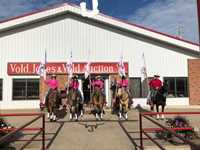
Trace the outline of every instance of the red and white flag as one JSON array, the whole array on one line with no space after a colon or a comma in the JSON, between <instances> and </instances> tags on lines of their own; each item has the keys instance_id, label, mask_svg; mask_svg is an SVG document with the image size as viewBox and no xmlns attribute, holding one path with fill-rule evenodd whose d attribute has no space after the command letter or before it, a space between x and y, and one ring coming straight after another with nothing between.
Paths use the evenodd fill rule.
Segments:
<instances>
[{"instance_id":1,"label":"red and white flag","mask_svg":"<svg viewBox=\"0 0 200 150\"><path fill-rule=\"evenodd\" d=\"M73 66L72 55L72 51L70 51L70 55L68 60L66 64L66 67L68 75L68 79L71 79L73 75Z\"/></svg>"}]
</instances>

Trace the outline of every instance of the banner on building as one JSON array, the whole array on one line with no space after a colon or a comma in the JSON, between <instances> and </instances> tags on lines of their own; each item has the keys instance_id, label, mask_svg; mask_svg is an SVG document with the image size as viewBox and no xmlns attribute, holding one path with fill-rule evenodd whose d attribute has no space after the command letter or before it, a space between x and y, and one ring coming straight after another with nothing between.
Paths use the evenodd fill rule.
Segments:
<instances>
[{"instance_id":1,"label":"banner on building","mask_svg":"<svg viewBox=\"0 0 200 150\"><path fill-rule=\"evenodd\" d=\"M19 62L11 62L7 64L7 71L8 75L37 75L40 63ZM91 61L90 66L90 73L93 74L113 74L118 73L118 62L96 62L92 63ZM68 74L66 66L66 62L62 62L60 63L47 63L46 66L46 70L47 74L53 74L51 73L60 74ZM74 62L72 66L73 73L76 74L84 74L87 63L86 62L82 63L78 63ZM124 61L125 73L128 73L128 63Z\"/></svg>"}]
</instances>

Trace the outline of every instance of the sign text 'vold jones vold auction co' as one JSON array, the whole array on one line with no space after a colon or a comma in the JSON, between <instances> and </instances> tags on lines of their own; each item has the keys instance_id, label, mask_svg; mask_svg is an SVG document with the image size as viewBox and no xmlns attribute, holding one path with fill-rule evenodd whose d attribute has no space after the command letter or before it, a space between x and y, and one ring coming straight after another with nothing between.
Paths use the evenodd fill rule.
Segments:
<instances>
[{"instance_id":1,"label":"sign text 'vold jones vold auction co'","mask_svg":"<svg viewBox=\"0 0 200 150\"><path fill-rule=\"evenodd\" d=\"M39 63L29 62L11 62L7 64L7 69L8 75L37 75L37 71L39 66ZM90 72L94 74L109 74L118 73L118 63L116 62L104 62L102 63L100 62L90 63ZM66 64L67 63L47 63L46 66L47 73L65 74L67 73ZM80 74L84 73L86 63L73 63L73 73ZM124 64L125 68L125 72L128 73L128 64L126 61Z\"/></svg>"}]
</instances>

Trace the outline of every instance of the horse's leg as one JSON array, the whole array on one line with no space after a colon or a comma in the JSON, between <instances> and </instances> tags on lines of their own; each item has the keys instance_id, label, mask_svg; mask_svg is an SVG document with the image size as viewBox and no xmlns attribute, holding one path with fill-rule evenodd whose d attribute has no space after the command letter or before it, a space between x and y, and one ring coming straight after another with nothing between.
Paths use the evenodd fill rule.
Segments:
<instances>
[{"instance_id":1,"label":"horse's leg","mask_svg":"<svg viewBox=\"0 0 200 150\"><path fill-rule=\"evenodd\" d=\"M165 105L162 105L162 112L164 112ZM161 116L162 120L163 119L165 118L163 113Z\"/></svg>"},{"instance_id":2,"label":"horse's leg","mask_svg":"<svg viewBox=\"0 0 200 150\"><path fill-rule=\"evenodd\" d=\"M157 113L159 113L159 106L156 102L156 109ZM161 117L159 116L161 115L157 114L156 118L159 119Z\"/></svg>"},{"instance_id":3,"label":"horse's leg","mask_svg":"<svg viewBox=\"0 0 200 150\"><path fill-rule=\"evenodd\" d=\"M122 107L123 107L120 101L119 108L119 119L123 118L122 117Z\"/></svg>"},{"instance_id":4,"label":"horse's leg","mask_svg":"<svg viewBox=\"0 0 200 150\"><path fill-rule=\"evenodd\" d=\"M125 119L128 119L128 111L129 103L128 101L125 105L125 111L124 109L125 115Z\"/></svg>"},{"instance_id":5,"label":"horse's leg","mask_svg":"<svg viewBox=\"0 0 200 150\"><path fill-rule=\"evenodd\" d=\"M100 118L103 119L103 110L104 112L103 108L104 104L105 103L100 104Z\"/></svg>"},{"instance_id":6,"label":"horse's leg","mask_svg":"<svg viewBox=\"0 0 200 150\"><path fill-rule=\"evenodd\" d=\"M150 110L153 111L154 111L154 104L153 100L154 102L153 98L151 98L150 103Z\"/></svg>"}]
</instances>

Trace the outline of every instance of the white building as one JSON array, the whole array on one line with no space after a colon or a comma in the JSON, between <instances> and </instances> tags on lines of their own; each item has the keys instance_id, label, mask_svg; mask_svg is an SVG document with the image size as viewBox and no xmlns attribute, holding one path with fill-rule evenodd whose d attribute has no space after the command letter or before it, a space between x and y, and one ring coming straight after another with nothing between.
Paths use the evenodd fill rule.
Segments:
<instances>
[{"instance_id":1,"label":"white building","mask_svg":"<svg viewBox=\"0 0 200 150\"><path fill-rule=\"evenodd\" d=\"M108 103L110 103L110 89L109 91L110 80L117 72L116 67L119 60L121 51L123 51L123 57L126 64L126 68L130 81L130 87L134 102L143 102L145 98L142 98L142 88L140 80L140 72L142 61L142 55L144 52L148 76L151 77L155 74L160 74L163 80L169 81L169 96L166 101L170 105L189 105L188 88L188 71L187 60L193 58L198 58L199 54L199 49L198 45L172 36L161 33L136 25L124 22L120 20L101 14L99 14L91 18L81 16L81 11L79 7L67 4L63 4L56 7L39 11L11 19L0 23L0 75L1 81L0 88L1 102L0 100L1 109L32 108L38 108L39 104L39 86L44 86L39 81L39 77L35 73L36 69L32 67L37 67L39 62L44 59L44 54L46 50L50 69L49 71L58 73L60 81L64 81L66 77L65 62L68 60L71 50L73 54L73 60L79 68L74 72L80 74L80 82L83 77L83 68L88 59L88 51L90 51L90 61L94 64L93 73L102 74L105 79L105 91ZM61 88L64 88L64 83L61 83ZM100 66L95 66L95 64Z\"/></svg>"}]
</instances>

